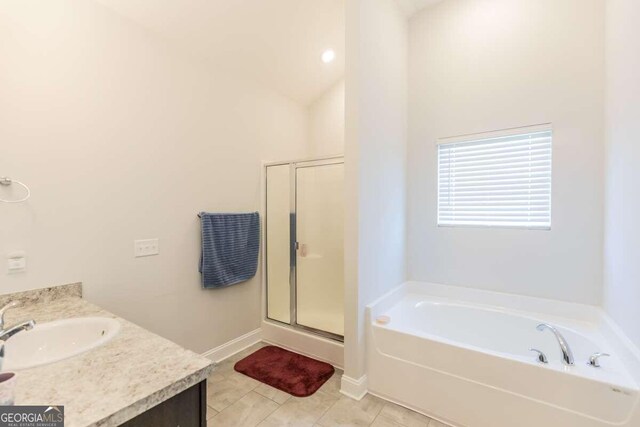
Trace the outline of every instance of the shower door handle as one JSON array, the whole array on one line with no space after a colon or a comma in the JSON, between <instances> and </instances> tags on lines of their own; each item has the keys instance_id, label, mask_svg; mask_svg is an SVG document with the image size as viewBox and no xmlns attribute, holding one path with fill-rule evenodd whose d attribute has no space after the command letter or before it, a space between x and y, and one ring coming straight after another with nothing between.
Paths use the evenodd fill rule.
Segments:
<instances>
[{"instance_id":1,"label":"shower door handle","mask_svg":"<svg viewBox=\"0 0 640 427\"><path fill-rule=\"evenodd\" d=\"M296 249L301 257L306 257L307 253L307 245L302 243L296 242Z\"/></svg>"}]
</instances>

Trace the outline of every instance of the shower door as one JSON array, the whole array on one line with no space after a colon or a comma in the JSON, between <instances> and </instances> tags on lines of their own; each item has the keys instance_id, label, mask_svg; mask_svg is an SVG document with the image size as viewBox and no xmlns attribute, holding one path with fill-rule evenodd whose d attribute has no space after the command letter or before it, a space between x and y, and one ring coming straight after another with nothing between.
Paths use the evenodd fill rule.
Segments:
<instances>
[{"instance_id":1,"label":"shower door","mask_svg":"<svg viewBox=\"0 0 640 427\"><path fill-rule=\"evenodd\" d=\"M343 163L325 163L311 165L297 166L295 175L296 183L296 318L298 325L340 336L344 334L343 235Z\"/></svg>"},{"instance_id":2,"label":"shower door","mask_svg":"<svg viewBox=\"0 0 640 427\"><path fill-rule=\"evenodd\" d=\"M343 197L344 167L342 157L323 160L271 165L266 167L267 194L266 198L267 318L334 339L342 340L344 332L343 222Z\"/></svg>"}]
</instances>

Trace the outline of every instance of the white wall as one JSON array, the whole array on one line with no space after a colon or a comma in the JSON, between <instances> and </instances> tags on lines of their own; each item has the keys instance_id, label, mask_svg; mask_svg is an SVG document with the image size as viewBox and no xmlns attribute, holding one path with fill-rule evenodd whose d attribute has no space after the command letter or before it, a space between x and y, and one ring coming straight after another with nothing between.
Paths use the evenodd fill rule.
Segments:
<instances>
[{"instance_id":1,"label":"white wall","mask_svg":"<svg viewBox=\"0 0 640 427\"><path fill-rule=\"evenodd\" d=\"M87 299L200 353L260 326L260 288L258 279L222 290L201 290L198 270L199 238L198 211L253 211L259 209L261 160L306 157L307 110L271 91L200 66L166 47L165 43L94 2L77 0L4 0L0 14L0 172L30 184L34 196L26 203L17 205L0 204L0 255L19 248L28 252L28 272L12 275L0 270L0 292L4 293L78 281L84 282ZM133 239L160 238L159 257L133 258Z\"/></svg>"},{"instance_id":2,"label":"white wall","mask_svg":"<svg viewBox=\"0 0 640 427\"><path fill-rule=\"evenodd\" d=\"M321 97L314 101L309 107L309 131L308 142L310 151L312 156L324 156L344 153L345 117L345 83L343 78L324 93Z\"/></svg>"},{"instance_id":3,"label":"white wall","mask_svg":"<svg viewBox=\"0 0 640 427\"><path fill-rule=\"evenodd\" d=\"M409 120L408 275L410 279L471 287L593 304L601 302L603 225L603 142L604 2L600 0L495 0L491 1L449 0L424 10L411 19L409 27ZM552 231L469 228L437 228L436 223L436 138L502 129L550 122L554 125L553 164Z\"/></svg>"},{"instance_id":4,"label":"white wall","mask_svg":"<svg viewBox=\"0 0 640 427\"><path fill-rule=\"evenodd\" d=\"M405 279L405 187L407 84L407 23L394 0L347 0L346 127L345 153L346 157L345 246L345 316L345 375L356 380L365 373L364 356L364 306Z\"/></svg>"},{"instance_id":5,"label":"white wall","mask_svg":"<svg viewBox=\"0 0 640 427\"><path fill-rule=\"evenodd\" d=\"M640 349L640 313L637 306L640 301L640 250L638 244L640 240L640 193L637 186L640 181L640 81L640 3L635 0L608 0L606 18L606 46L607 58L606 81L606 136L607 146L606 184L605 261L605 282L604 305L607 312L623 329L636 346Z\"/></svg>"}]
</instances>

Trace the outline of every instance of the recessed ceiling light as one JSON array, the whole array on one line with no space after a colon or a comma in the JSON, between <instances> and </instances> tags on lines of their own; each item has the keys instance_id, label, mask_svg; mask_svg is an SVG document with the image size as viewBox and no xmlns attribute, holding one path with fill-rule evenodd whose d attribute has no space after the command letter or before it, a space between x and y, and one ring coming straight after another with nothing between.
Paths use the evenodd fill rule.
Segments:
<instances>
[{"instance_id":1,"label":"recessed ceiling light","mask_svg":"<svg viewBox=\"0 0 640 427\"><path fill-rule=\"evenodd\" d=\"M331 49L326 49L322 54L321 58L324 63L328 63L332 62L335 58L335 52Z\"/></svg>"}]
</instances>

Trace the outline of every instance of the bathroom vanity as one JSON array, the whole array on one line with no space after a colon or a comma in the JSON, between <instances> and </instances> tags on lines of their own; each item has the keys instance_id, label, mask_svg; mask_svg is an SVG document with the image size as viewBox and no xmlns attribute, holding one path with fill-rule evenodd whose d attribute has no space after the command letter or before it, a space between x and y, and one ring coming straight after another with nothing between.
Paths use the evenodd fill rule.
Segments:
<instances>
[{"instance_id":1,"label":"bathroom vanity","mask_svg":"<svg viewBox=\"0 0 640 427\"><path fill-rule=\"evenodd\" d=\"M78 334L78 343L83 341L81 334L94 333L88 326L79 328L72 325L87 323L92 319L103 319L105 325L117 324L115 332L107 327L98 333L109 338L78 354L42 365L42 361L61 357L72 344L59 346L57 350L36 350L46 352L36 357L29 356L29 365L25 368L25 356L12 360L11 340L15 340L13 353L27 354L17 334L7 342L6 371L14 371L16 375L15 404L64 406L65 427L114 426L143 427L182 426L206 426L206 380L213 369L213 362L83 300L81 284L74 284L0 296L0 306L15 300L20 304L6 313L5 318L7 325L33 319L37 326L51 325L54 336L56 323L69 326L69 334ZM44 345L51 348L56 345Z\"/></svg>"},{"instance_id":2,"label":"bathroom vanity","mask_svg":"<svg viewBox=\"0 0 640 427\"><path fill-rule=\"evenodd\" d=\"M124 427L136 427L177 426L185 427L194 426L206 426L206 380L199 383L176 395L144 412L121 425Z\"/></svg>"}]
</instances>

